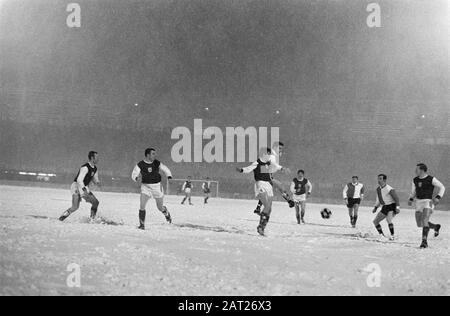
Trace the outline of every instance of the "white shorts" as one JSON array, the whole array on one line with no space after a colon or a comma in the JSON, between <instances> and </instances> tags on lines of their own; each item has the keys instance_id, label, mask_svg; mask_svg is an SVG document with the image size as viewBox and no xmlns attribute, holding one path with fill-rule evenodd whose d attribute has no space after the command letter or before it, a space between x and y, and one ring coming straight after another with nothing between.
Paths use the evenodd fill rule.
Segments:
<instances>
[{"instance_id":1,"label":"white shorts","mask_svg":"<svg viewBox=\"0 0 450 316\"><path fill-rule=\"evenodd\" d=\"M71 194L73 195L77 195L81 196L82 189L79 186L77 182L73 182L70 188Z\"/></svg>"},{"instance_id":2,"label":"white shorts","mask_svg":"<svg viewBox=\"0 0 450 316\"><path fill-rule=\"evenodd\" d=\"M422 212L426 209L434 210L434 205L432 201L433 200L428 199L424 199L422 200L416 200L415 204L417 213L418 212Z\"/></svg>"},{"instance_id":3,"label":"white shorts","mask_svg":"<svg viewBox=\"0 0 450 316\"><path fill-rule=\"evenodd\" d=\"M190 194L192 190L190 189L192 188L187 188L183 191L187 194Z\"/></svg>"},{"instance_id":4,"label":"white shorts","mask_svg":"<svg viewBox=\"0 0 450 316\"><path fill-rule=\"evenodd\" d=\"M142 184L141 187L141 193L151 198L159 199L164 197L164 192L161 183L157 183L155 184Z\"/></svg>"},{"instance_id":5,"label":"white shorts","mask_svg":"<svg viewBox=\"0 0 450 316\"><path fill-rule=\"evenodd\" d=\"M306 194L298 195L294 194L293 197L294 202L298 202L297 203L301 202L305 202L306 200Z\"/></svg>"},{"instance_id":6,"label":"white shorts","mask_svg":"<svg viewBox=\"0 0 450 316\"><path fill-rule=\"evenodd\" d=\"M262 193L267 193L268 197L272 197L274 196L273 192L273 188L270 182L263 181L259 181L255 183L255 197L259 197L257 196Z\"/></svg>"}]
</instances>

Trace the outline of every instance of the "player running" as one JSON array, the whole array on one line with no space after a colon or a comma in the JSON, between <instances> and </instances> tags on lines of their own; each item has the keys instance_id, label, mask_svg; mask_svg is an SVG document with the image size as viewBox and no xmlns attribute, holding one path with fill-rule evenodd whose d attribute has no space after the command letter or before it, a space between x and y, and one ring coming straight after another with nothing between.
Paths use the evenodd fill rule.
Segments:
<instances>
[{"instance_id":1,"label":"player running","mask_svg":"<svg viewBox=\"0 0 450 316\"><path fill-rule=\"evenodd\" d=\"M208 201L210 197L211 189L211 182L209 177L207 177L205 182L202 184L202 188L204 195L205 193L204 204L208 204Z\"/></svg>"},{"instance_id":2,"label":"player running","mask_svg":"<svg viewBox=\"0 0 450 316\"><path fill-rule=\"evenodd\" d=\"M444 195L446 190L443 184L439 180L432 176L428 175L428 168L425 164L421 163L416 166L416 173L417 177L413 179L412 190L408 205L411 207L415 199L416 214L415 214L417 226L422 229L422 242L419 248L428 248L428 236L430 228L435 231L435 237L439 236L441 225L429 222L435 206L439 204ZM433 197L436 187L438 190L437 195Z\"/></svg>"},{"instance_id":3,"label":"player running","mask_svg":"<svg viewBox=\"0 0 450 316\"><path fill-rule=\"evenodd\" d=\"M264 236L266 227L269 221L272 210L273 196L272 178L269 172L271 149L267 148L268 149L263 149L258 160L251 165L245 168L237 169L238 172L243 173L251 173L253 170L255 182L255 195L257 199L262 202L264 208L260 213L260 222L257 228L257 232L262 236Z\"/></svg>"},{"instance_id":4,"label":"player running","mask_svg":"<svg viewBox=\"0 0 450 316\"><path fill-rule=\"evenodd\" d=\"M191 176L190 175L187 179L187 181L185 181L182 187L182 192L184 192L185 196L181 203L183 206L187 199L189 203L189 205L193 205L191 200L192 194L193 184L191 178Z\"/></svg>"},{"instance_id":5,"label":"player running","mask_svg":"<svg viewBox=\"0 0 450 316\"><path fill-rule=\"evenodd\" d=\"M357 223L359 207L361 203L364 198L365 188L363 184L359 183L359 179L356 175L352 177L352 182L346 185L343 191L343 196L345 204L349 210L350 222L352 227L355 228Z\"/></svg>"},{"instance_id":6,"label":"player running","mask_svg":"<svg viewBox=\"0 0 450 316\"><path fill-rule=\"evenodd\" d=\"M286 173L290 173L290 170L281 166L278 162L280 157L282 156L284 147L284 143L280 142L275 142L272 147L270 156L269 157L270 164L268 169L271 176L271 183L288 203L290 208L292 208L295 206L295 202L292 200L281 182L273 178L273 174L279 171L285 172ZM263 205L262 201L259 201L254 213L260 216L262 204Z\"/></svg>"},{"instance_id":7,"label":"player running","mask_svg":"<svg viewBox=\"0 0 450 316\"><path fill-rule=\"evenodd\" d=\"M61 221L63 221L69 217L73 213L79 209L82 199L84 199L87 203L91 204L91 213L90 217L91 221L95 219L97 212L99 204L98 200L95 196L90 189L90 185L93 183L97 185L100 185L98 174L97 164L99 160L97 152L93 151L88 153L88 162L81 166L75 179L71 186L72 200L72 207L67 210L63 213L59 219Z\"/></svg>"},{"instance_id":8,"label":"player running","mask_svg":"<svg viewBox=\"0 0 450 316\"><path fill-rule=\"evenodd\" d=\"M172 174L169 168L156 159L157 154L156 149L152 148L145 149L145 158L135 166L132 172L132 178L134 182L141 182L140 208L139 213L139 229L145 230L146 208L148 202L152 197L155 199L157 208L165 216L167 223L172 223L172 218L166 206L164 206L164 194L161 182L162 178L160 172L163 172L169 180L172 179Z\"/></svg>"},{"instance_id":9,"label":"player running","mask_svg":"<svg viewBox=\"0 0 450 316\"><path fill-rule=\"evenodd\" d=\"M312 191L312 185L310 181L304 177L305 175L305 171L300 169L297 173L297 178L294 178L290 186L290 190L293 194L293 199L295 203L296 216L298 224L305 224L304 218L306 210L306 202L307 198L311 195ZM300 212L301 209L301 214Z\"/></svg>"},{"instance_id":10,"label":"player running","mask_svg":"<svg viewBox=\"0 0 450 316\"><path fill-rule=\"evenodd\" d=\"M380 224L385 218L388 223L389 230L391 235L389 240L395 240L395 233L393 221L393 218L400 213L400 203L399 198L394 188L387 184L387 176L384 174L380 174L378 177L378 182L379 186L376 191L377 191L377 195L376 202L373 212L375 214L380 206L382 206L381 211L377 215L373 222L377 230L380 235L380 240L386 239Z\"/></svg>"}]
</instances>

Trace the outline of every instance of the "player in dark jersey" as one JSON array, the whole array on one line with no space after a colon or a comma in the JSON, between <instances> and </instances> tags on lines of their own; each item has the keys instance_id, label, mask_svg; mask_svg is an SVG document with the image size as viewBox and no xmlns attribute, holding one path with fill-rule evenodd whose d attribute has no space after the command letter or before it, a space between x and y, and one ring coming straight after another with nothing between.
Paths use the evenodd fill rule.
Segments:
<instances>
[{"instance_id":1,"label":"player in dark jersey","mask_svg":"<svg viewBox=\"0 0 450 316\"><path fill-rule=\"evenodd\" d=\"M289 174L290 172L289 168L285 168L279 164L279 160L283 153L284 147L284 143L278 141L273 144L269 158L269 162L270 162L268 171L271 175L272 181L271 180L272 185L281 195L285 199L291 209L295 206L295 203L289 195L287 191L286 191L282 182L274 178L274 174L279 171ZM255 214L260 215L262 205L263 205L262 201L258 201L257 207L254 212Z\"/></svg>"},{"instance_id":2,"label":"player in dark jersey","mask_svg":"<svg viewBox=\"0 0 450 316\"><path fill-rule=\"evenodd\" d=\"M208 204L208 201L210 197L211 189L211 182L209 177L207 177L205 182L204 182L202 186L203 191L204 195L205 193L204 204Z\"/></svg>"},{"instance_id":3,"label":"player in dark jersey","mask_svg":"<svg viewBox=\"0 0 450 316\"><path fill-rule=\"evenodd\" d=\"M184 183L182 187L182 191L185 195L185 196L181 203L183 206L187 199L189 203L189 205L193 205L191 200L192 194L192 190L194 186L193 187L192 181L190 175L187 180Z\"/></svg>"},{"instance_id":4,"label":"player in dark jersey","mask_svg":"<svg viewBox=\"0 0 450 316\"><path fill-rule=\"evenodd\" d=\"M435 231L435 237L439 236L441 225L429 222L435 206L439 204L444 195L446 190L443 184L434 177L428 175L428 168L425 164L421 163L416 166L416 178L413 179L412 190L408 205L412 206L415 199L416 213L416 218L417 226L422 229L422 243L419 248L428 248L428 238L429 230L432 229ZM434 194L437 187L437 195Z\"/></svg>"},{"instance_id":5,"label":"player in dark jersey","mask_svg":"<svg viewBox=\"0 0 450 316\"><path fill-rule=\"evenodd\" d=\"M274 196L273 191L272 178L270 173L269 173L271 149L267 148L262 150L260 154L260 158L251 165L245 168L238 168L237 171L241 173L249 173L253 172L255 181L255 195L258 200L262 202L264 207L260 214L260 222L257 228L257 232L262 236L266 235L265 234L265 229L270 219L272 208L273 198Z\"/></svg>"},{"instance_id":6,"label":"player in dark jersey","mask_svg":"<svg viewBox=\"0 0 450 316\"><path fill-rule=\"evenodd\" d=\"M98 174L97 164L99 160L97 152L91 151L88 155L88 159L89 161L80 168L71 186L72 200L72 207L67 210L60 216L59 220L63 221L69 217L73 213L79 209L82 199L84 199L87 203L91 204L91 212L90 219L94 220L97 214L99 203L98 199L95 196L90 189L90 185L93 183L97 185L100 185Z\"/></svg>"},{"instance_id":7,"label":"player in dark jersey","mask_svg":"<svg viewBox=\"0 0 450 316\"><path fill-rule=\"evenodd\" d=\"M304 170L299 170L297 174L297 178L294 178L291 184L290 189L293 194L293 199L295 203L296 216L298 224L305 224L304 218L306 211L306 202L307 198L311 195L312 191L312 185L310 181L304 177L305 173Z\"/></svg>"},{"instance_id":8,"label":"player in dark jersey","mask_svg":"<svg viewBox=\"0 0 450 316\"><path fill-rule=\"evenodd\" d=\"M168 223L172 222L171 216L166 206L164 206L164 192L161 184L162 178L160 172L163 172L169 180L173 178L169 168L156 159L157 154L156 149L152 148L145 149L145 158L136 165L132 173L132 179L136 182L141 182L141 193L140 202L139 219L140 225L138 229L145 230L146 208L147 203L152 197L155 199L157 208L165 217Z\"/></svg>"}]
</instances>

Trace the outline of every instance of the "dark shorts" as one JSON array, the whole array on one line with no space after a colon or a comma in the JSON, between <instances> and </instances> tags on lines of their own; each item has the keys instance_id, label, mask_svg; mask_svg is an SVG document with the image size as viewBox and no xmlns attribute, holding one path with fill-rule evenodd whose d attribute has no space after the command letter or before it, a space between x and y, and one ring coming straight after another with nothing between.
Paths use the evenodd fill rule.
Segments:
<instances>
[{"instance_id":1,"label":"dark shorts","mask_svg":"<svg viewBox=\"0 0 450 316\"><path fill-rule=\"evenodd\" d=\"M204 193L207 194L211 193L211 190L210 189L206 189L205 188Z\"/></svg>"},{"instance_id":2,"label":"dark shorts","mask_svg":"<svg viewBox=\"0 0 450 316\"><path fill-rule=\"evenodd\" d=\"M388 216L389 212L394 212L395 214L397 205L394 203L395 204L385 205L383 206L380 212L386 216Z\"/></svg>"},{"instance_id":3,"label":"dark shorts","mask_svg":"<svg viewBox=\"0 0 450 316\"><path fill-rule=\"evenodd\" d=\"M361 204L361 200L360 198L356 199L352 198L348 198L348 202L347 206L348 208L352 208L356 205L360 205Z\"/></svg>"}]
</instances>

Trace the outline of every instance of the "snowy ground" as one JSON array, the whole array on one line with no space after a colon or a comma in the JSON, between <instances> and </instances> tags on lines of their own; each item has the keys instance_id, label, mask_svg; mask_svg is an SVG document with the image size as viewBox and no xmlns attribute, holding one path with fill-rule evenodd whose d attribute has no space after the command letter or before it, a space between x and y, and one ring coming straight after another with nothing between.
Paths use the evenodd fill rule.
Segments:
<instances>
[{"instance_id":1,"label":"snowy ground","mask_svg":"<svg viewBox=\"0 0 450 316\"><path fill-rule=\"evenodd\" d=\"M389 244L356 237L358 233L375 234L371 224L373 216L369 209L363 209L360 215L360 226L357 230L349 227L347 213L344 206L329 206L334 212L333 218L327 221L320 219L319 210L325 205L309 205L307 216L308 225L296 226L294 212L282 204L276 204L266 238L257 236L256 229L258 219L252 212L256 202L236 200L212 200L208 206L203 206L200 198L194 199L195 206L180 206L180 197L167 197L167 205L174 218L174 225L168 225L150 201L146 232L137 230L138 195L97 192L101 205L101 215L112 222L108 224L87 224L89 209L86 204L64 224L55 220L70 204L70 192L63 190L26 187L0 186L0 295L259 295L450 295L450 213L436 212L433 220L444 225L442 234L438 239L430 238L430 250L418 250L421 232L414 226L414 213L405 209L395 222L400 239ZM66 269L73 262L81 267L81 288L69 288L66 281L70 273ZM380 267L380 287L369 287L377 278L372 267Z\"/></svg>"}]
</instances>

